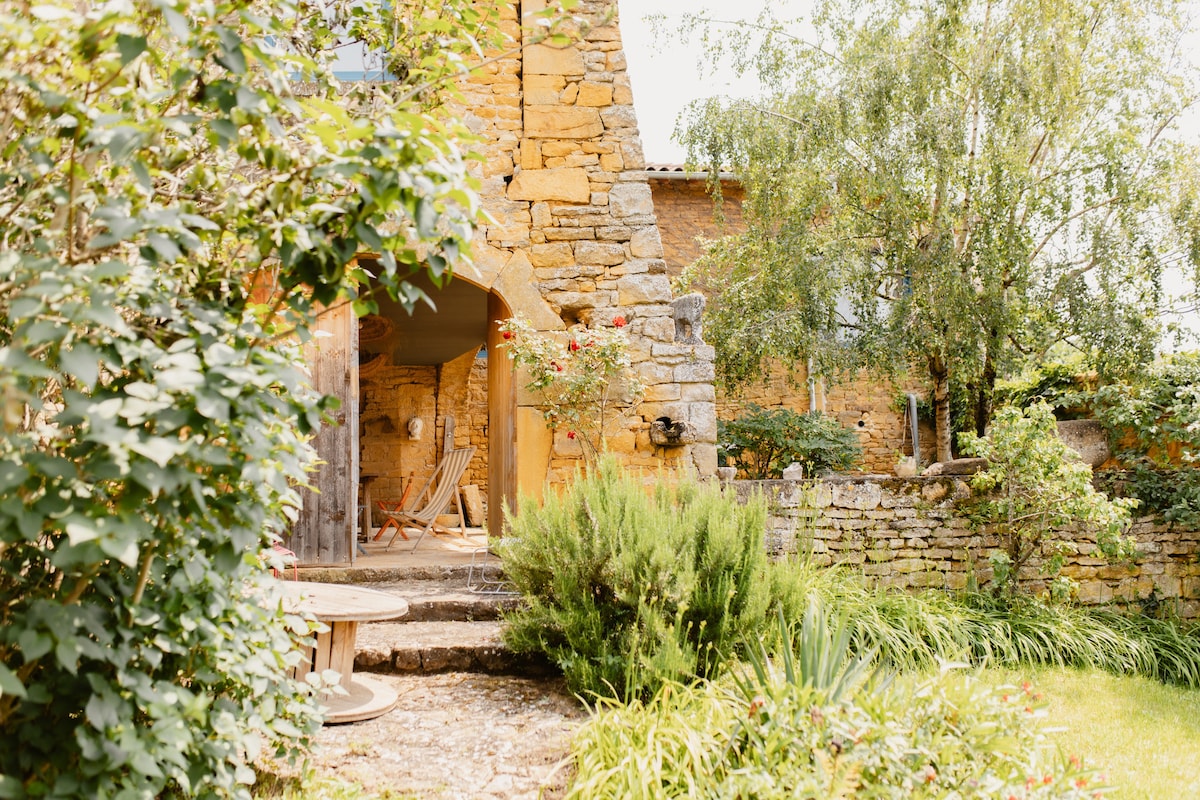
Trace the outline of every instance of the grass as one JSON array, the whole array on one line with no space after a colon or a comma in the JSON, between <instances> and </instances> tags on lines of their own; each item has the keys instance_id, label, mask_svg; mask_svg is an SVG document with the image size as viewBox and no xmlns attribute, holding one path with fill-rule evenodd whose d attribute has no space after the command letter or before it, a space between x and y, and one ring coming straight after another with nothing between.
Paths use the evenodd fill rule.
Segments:
<instances>
[{"instance_id":1,"label":"grass","mask_svg":"<svg viewBox=\"0 0 1200 800\"><path fill-rule=\"evenodd\" d=\"M1200 690L1171 686L1141 676L1117 676L1097 669L1029 668L1013 670L984 670L981 679L994 685L1017 684L1028 679L1047 698L1048 724L1055 731L1051 737L1065 753L1081 755L1086 763L1099 768L1118 789L1108 797L1118 800L1162 800L1166 798L1200 798Z\"/></svg>"},{"instance_id":2,"label":"grass","mask_svg":"<svg viewBox=\"0 0 1200 800\"><path fill-rule=\"evenodd\" d=\"M301 775L283 776L270 773L260 773L251 794L259 800L416 800L417 795L389 790L381 792L369 792L357 784L341 781L330 777L318 776L309 771L304 771Z\"/></svg>"}]
</instances>

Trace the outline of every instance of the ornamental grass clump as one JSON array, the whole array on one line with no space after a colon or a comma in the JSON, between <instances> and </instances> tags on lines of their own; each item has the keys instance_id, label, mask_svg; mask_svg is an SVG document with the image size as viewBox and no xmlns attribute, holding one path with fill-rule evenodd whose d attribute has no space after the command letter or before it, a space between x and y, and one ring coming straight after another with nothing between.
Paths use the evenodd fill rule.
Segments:
<instances>
[{"instance_id":1,"label":"ornamental grass clump","mask_svg":"<svg viewBox=\"0 0 1200 800\"><path fill-rule=\"evenodd\" d=\"M812 797L929 798L1090 798L1107 787L1078 757L1065 756L1050 746L1043 729L1044 699L1029 685L988 688L958 664L943 663L933 676L909 675L894 681L871 666L870 655L857 654L847 633L854 625L844 614L832 615L813 602L796 629L781 619L779 637L794 643L771 660L762 655L751 658L751 669L737 669L718 680L689 686L668 685L650 701L622 706L610 701L574 738L576 775L567 798L685 797L774 798Z\"/></svg>"},{"instance_id":2,"label":"ornamental grass clump","mask_svg":"<svg viewBox=\"0 0 1200 800\"><path fill-rule=\"evenodd\" d=\"M953 594L934 590L910 593L869 586L862 575L846 569L817 566L808 561L796 560L771 564L770 593L788 619L799 619L813 598L853 620L853 645L856 650L878 649L880 656L901 670L928 670L940 660L965 661L979 666L1012 667L1023 665L1093 667L1116 674L1141 675L1184 686L1200 687L1200 630L1194 624L1048 602L1038 598L972 593Z\"/></svg>"},{"instance_id":3,"label":"ornamental grass clump","mask_svg":"<svg viewBox=\"0 0 1200 800\"><path fill-rule=\"evenodd\" d=\"M600 697L647 698L666 681L710 676L743 640L756 638L763 629L768 603L764 539L766 507L760 499L743 505L711 485L660 480L652 490L607 457L586 474L579 474L568 490L549 494L542 506L526 501L520 513L510 518L510 534L500 544L506 573L528 604L506 616L505 642L517 652L544 654L562 669L571 690L590 701Z\"/></svg>"}]
</instances>

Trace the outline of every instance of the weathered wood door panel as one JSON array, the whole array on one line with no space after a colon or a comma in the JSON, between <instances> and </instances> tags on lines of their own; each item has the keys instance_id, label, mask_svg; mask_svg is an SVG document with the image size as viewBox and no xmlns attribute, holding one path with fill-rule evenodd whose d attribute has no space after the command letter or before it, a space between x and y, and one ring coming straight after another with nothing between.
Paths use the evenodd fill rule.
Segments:
<instances>
[{"instance_id":1,"label":"weathered wood door panel","mask_svg":"<svg viewBox=\"0 0 1200 800\"><path fill-rule=\"evenodd\" d=\"M334 414L334 422L322 426L314 441L321 462L310 481L319 491L302 490L303 505L299 519L286 546L295 551L301 564L353 563L355 553L354 540L357 510L358 458L358 325L350 303L320 310L313 338L304 348L314 388L321 393L338 397L342 404Z\"/></svg>"}]
</instances>

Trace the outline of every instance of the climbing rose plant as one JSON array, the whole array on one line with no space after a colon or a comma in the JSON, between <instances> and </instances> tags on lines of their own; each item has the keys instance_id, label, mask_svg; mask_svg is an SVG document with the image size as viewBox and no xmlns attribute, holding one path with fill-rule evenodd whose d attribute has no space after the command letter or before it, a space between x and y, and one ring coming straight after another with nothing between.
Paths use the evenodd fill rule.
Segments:
<instances>
[{"instance_id":1,"label":"climbing rose plant","mask_svg":"<svg viewBox=\"0 0 1200 800\"><path fill-rule=\"evenodd\" d=\"M579 442L589 459L605 448L608 427L621 414L621 409L636 406L645 390L632 371L625 317L619 315L612 318L610 326L575 326L562 333L539 332L523 317L518 316L499 322L503 345L510 359L525 370L528 377L526 388L538 396L547 426L553 430L565 429L568 438Z\"/></svg>"}]
</instances>

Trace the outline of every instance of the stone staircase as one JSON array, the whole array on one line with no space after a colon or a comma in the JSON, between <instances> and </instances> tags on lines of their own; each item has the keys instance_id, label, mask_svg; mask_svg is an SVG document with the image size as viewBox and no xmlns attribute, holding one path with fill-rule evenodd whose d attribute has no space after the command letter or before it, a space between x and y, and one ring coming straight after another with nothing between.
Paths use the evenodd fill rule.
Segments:
<instances>
[{"instance_id":1,"label":"stone staircase","mask_svg":"<svg viewBox=\"0 0 1200 800\"><path fill-rule=\"evenodd\" d=\"M467 588L468 570L464 564L451 567L374 570L304 570L303 579L335 583L349 583L399 596L409 603L409 612L405 617L391 621L359 623L356 643L355 671L394 674L453 672L474 672L528 676L542 676L555 673L554 667L542 659L512 653L501 643L501 610L512 607L520 600L515 595L471 591Z\"/></svg>"}]
</instances>

